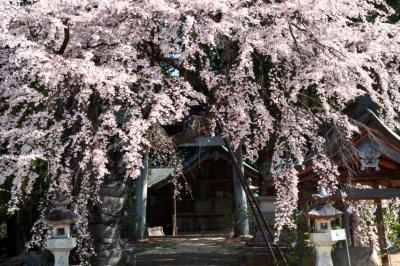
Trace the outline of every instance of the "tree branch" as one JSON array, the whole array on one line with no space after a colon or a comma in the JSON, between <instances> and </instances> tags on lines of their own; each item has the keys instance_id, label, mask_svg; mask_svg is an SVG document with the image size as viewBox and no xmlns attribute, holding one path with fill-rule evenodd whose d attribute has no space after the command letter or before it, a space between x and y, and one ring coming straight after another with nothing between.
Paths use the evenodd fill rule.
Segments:
<instances>
[{"instance_id":1,"label":"tree branch","mask_svg":"<svg viewBox=\"0 0 400 266\"><path fill-rule=\"evenodd\" d=\"M144 51L151 59L153 64L155 63L157 64L164 63L169 65L179 71L181 77L183 77L186 81L190 83L193 88L197 91L203 91L208 88L206 84L197 71L190 70L186 69L183 65L178 63L175 59L165 57L161 54L161 50L158 46L151 42L146 42L147 50L145 47Z\"/></svg>"},{"instance_id":2,"label":"tree branch","mask_svg":"<svg viewBox=\"0 0 400 266\"><path fill-rule=\"evenodd\" d=\"M60 48L56 53L60 55L64 53L66 49L70 38L70 34L69 27L67 24L67 22L64 22L64 24L66 27L64 29L64 39L62 44Z\"/></svg>"},{"instance_id":3,"label":"tree branch","mask_svg":"<svg viewBox=\"0 0 400 266\"><path fill-rule=\"evenodd\" d=\"M292 38L297 51L298 51L301 56L302 56L302 52L300 47L295 36L293 32L292 25L292 23L288 22L289 27L289 31Z\"/></svg>"}]
</instances>

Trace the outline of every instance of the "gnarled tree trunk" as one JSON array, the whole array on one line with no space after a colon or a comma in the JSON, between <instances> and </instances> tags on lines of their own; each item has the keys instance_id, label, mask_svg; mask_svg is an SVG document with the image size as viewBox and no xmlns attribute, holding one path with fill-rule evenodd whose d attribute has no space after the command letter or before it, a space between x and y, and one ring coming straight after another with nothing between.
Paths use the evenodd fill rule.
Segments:
<instances>
[{"instance_id":1,"label":"gnarled tree trunk","mask_svg":"<svg viewBox=\"0 0 400 266\"><path fill-rule=\"evenodd\" d=\"M120 262L122 254L122 242L120 238L120 223L127 198L129 180L124 180L124 174L122 170L117 168L112 170L110 175L106 176L104 181L100 189L100 194L101 204L97 206L92 207L90 214L89 229L92 235L94 242L94 247L97 254L91 261L93 265L115 265ZM115 165L119 165L116 162Z\"/></svg>"}]
</instances>

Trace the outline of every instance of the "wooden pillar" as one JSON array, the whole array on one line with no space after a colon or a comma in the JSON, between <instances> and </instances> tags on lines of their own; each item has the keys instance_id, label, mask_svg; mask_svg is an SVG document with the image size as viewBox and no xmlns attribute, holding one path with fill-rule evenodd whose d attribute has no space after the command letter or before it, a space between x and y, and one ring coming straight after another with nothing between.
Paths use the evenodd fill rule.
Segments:
<instances>
[{"instance_id":1,"label":"wooden pillar","mask_svg":"<svg viewBox=\"0 0 400 266\"><path fill-rule=\"evenodd\" d=\"M247 201L245 192L242 186L240 181L240 177L236 170L233 165L233 176L234 192L235 210L235 214L237 225L237 230L240 235L249 235L249 223L247 205ZM235 151L235 155L241 170L244 174L244 170L242 156L241 148L240 146L236 152Z\"/></svg>"},{"instance_id":2,"label":"wooden pillar","mask_svg":"<svg viewBox=\"0 0 400 266\"><path fill-rule=\"evenodd\" d=\"M145 237L146 219L147 197L148 172L148 155L146 152L143 156L143 167L139 176L136 181L135 194L135 211L137 218L136 235L138 239L142 239Z\"/></svg>"},{"instance_id":3,"label":"wooden pillar","mask_svg":"<svg viewBox=\"0 0 400 266\"><path fill-rule=\"evenodd\" d=\"M172 186L172 234L173 236L177 235L177 219L176 202L176 194L174 186Z\"/></svg>"},{"instance_id":4,"label":"wooden pillar","mask_svg":"<svg viewBox=\"0 0 400 266\"><path fill-rule=\"evenodd\" d=\"M389 261L387 248L386 237L384 221L384 218L382 205L382 201L380 199L378 200L374 200L377 205L376 213L377 223L378 235L378 239L382 261L383 266L388 265L389 265Z\"/></svg>"}]
</instances>

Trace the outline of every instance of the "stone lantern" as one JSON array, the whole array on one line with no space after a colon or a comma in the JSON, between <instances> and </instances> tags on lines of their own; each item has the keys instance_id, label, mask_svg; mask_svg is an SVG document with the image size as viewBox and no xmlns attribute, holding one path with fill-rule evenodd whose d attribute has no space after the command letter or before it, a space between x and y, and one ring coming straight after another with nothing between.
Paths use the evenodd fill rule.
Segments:
<instances>
[{"instance_id":1,"label":"stone lantern","mask_svg":"<svg viewBox=\"0 0 400 266\"><path fill-rule=\"evenodd\" d=\"M331 254L333 244L340 240L345 240L346 236L345 229L332 230L332 226L331 224L332 220L342 215L342 212L334 208L331 204L327 203L318 203L307 215L309 218L314 220L314 224L313 233L310 234L310 238L311 242L315 245L316 255L316 266L333 266Z\"/></svg>"},{"instance_id":2,"label":"stone lantern","mask_svg":"<svg viewBox=\"0 0 400 266\"><path fill-rule=\"evenodd\" d=\"M55 199L51 201L55 208L45 217L46 221L53 227L53 233L52 237L47 240L46 248L50 250L54 255L54 266L69 266L68 259L70 251L76 246L76 239L71 236L71 225L77 222L79 216L66 208L70 201L60 192Z\"/></svg>"}]
</instances>

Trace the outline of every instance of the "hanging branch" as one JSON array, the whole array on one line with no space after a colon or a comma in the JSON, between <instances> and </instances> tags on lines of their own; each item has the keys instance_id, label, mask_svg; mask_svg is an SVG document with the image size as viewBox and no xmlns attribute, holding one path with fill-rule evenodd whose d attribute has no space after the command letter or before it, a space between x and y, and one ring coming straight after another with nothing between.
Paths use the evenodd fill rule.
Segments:
<instances>
[{"instance_id":1,"label":"hanging branch","mask_svg":"<svg viewBox=\"0 0 400 266\"><path fill-rule=\"evenodd\" d=\"M65 22L63 24L65 25L64 30L64 39L60 48L56 53L60 55L62 55L65 51L67 47L70 38L70 34L69 25L67 25L67 21L63 21Z\"/></svg>"}]
</instances>

